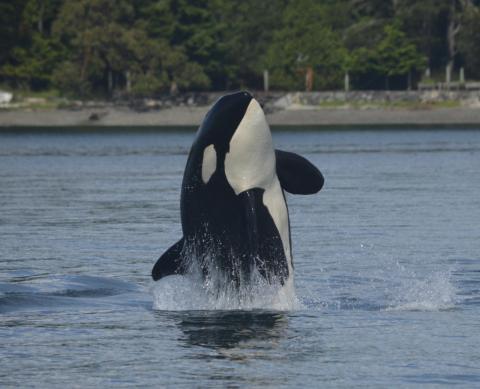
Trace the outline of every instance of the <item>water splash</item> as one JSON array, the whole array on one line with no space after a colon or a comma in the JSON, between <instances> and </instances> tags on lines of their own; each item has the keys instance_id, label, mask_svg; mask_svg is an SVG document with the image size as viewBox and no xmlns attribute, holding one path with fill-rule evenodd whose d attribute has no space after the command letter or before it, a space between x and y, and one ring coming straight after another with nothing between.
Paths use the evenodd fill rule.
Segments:
<instances>
[{"instance_id":1,"label":"water splash","mask_svg":"<svg viewBox=\"0 0 480 389\"><path fill-rule=\"evenodd\" d=\"M283 287L279 284L269 284L258 276L253 281L243 285L238 289L227 284L222 288L218 287L219 279L212 280L211 278L204 281L199 277L191 274L184 276L168 276L156 282L152 289L153 295L153 309L160 310L182 311L187 310L243 310L264 309L284 311L300 309L302 305L295 294L292 282L287 282Z\"/></svg>"},{"instance_id":2,"label":"water splash","mask_svg":"<svg viewBox=\"0 0 480 389\"><path fill-rule=\"evenodd\" d=\"M454 309L462 302L452 276L454 272L452 268L423 269L416 266L402 265L395 261L385 259L377 269L363 269L355 271L338 270L329 274L324 272L322 282L317 284L314 289L309 288L310 283L299 281L299 297L306 309L318 311L342 311L346 310L373 311L440 311Z\"/></svg>"},{"instance_id":3,"label":"water splash","mask_svg":"<svg viewBox=\"0 0 480 389\"><path fill-rule=\"evenodd\" d=\"M417 277L413 277L403 280L396 292L395 296L387 308L387 310L404 311L404 310L423 311L434 311L454 309L458 302L458 298L456 289L451 279L451 272L442 271L444 272L435 272L421 279Z\"/></svg>"},{"instance_id":4,"label":"water splash","mask_svg":"<svg viewBox=\"0 0 480 389\"><path fill-rule=\"evenodd\" d=\"M187 273L183 276L168 276L156 282L152 289L154 303L153 308L159 310L181 311L186 310L244 310L263 309L285 311L299 309L302 305L296 295L292 277L286 280L283 286L279 279L272 275L266 280L254 266L248 277L239 272L239 277L232 277L217 266L218 260L215 255L205 254L200 255L193 250L186 253L187 259ZM202 267L208 269L205 277ZM241 266L237 265L238 270Z\"/></svg>"}]
</instances>

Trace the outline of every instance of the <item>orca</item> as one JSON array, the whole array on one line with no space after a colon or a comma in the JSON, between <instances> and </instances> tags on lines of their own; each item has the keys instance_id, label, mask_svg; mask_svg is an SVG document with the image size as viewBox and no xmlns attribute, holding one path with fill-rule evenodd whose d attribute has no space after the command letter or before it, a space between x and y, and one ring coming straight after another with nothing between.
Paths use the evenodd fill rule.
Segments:
<instances>
[{"instance_id":1,"label":"orca","mask_svg":"<svg viewBox=\"0 0 480 389\"><path fill-rule=\"evenodd\" d=\"M260 104L250 93L243 91L222 96L207 113L197 133L189 154L182 182L180 205L183 236L160 257L152 269L152 278L156 281L168 275L188 273L194 267L199 268L205 280L213 273L221 274L223 281L237 288L248 283L255 271L270 284L293 284L293 263L289 216L284 191L294 194L315 194L323 187L324 179L320 171L306 159L294 153L274 149L270 129Z\"/></svg>"}]
</instances>

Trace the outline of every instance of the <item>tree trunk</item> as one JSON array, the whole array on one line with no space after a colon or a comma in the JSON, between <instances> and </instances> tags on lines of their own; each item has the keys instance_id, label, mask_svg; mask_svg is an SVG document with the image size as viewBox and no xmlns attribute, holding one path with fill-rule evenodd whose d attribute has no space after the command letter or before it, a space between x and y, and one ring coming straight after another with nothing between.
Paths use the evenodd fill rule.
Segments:
<instances>
[{"instance_id":1,"label":"tree trunk","mask_svg":"<svg viewBox=\"0 0 480 389\"><path fill-rule=\"evenodd\" d=\"M112 96L113 88L113 73L110 67L108 69L108 76L107 74L108 82L108 95L109 97Z\"/></svg>"},{"instance_id":2,"label":"tree trunk","mask_svg":"<svg viewBox=\"0 0 480 389\"><path fill-rule=\"evenodd\" d=\"M398 10L400 1L398 0L393 0L393 5L394 15L396 15Z\"/></svg>"},{"instance_id":3,"label":"tree trunk","mask_svg":"<svg viewBox=\"0 0 480 389\"><path fill-rule=\"evenodd\" d=\"M40 1L39 10L39 14L37 24L38 31L42 34L44 29L44 20L43 22L44 17L44 13L45 5L43 1Z\"/></svg>"},{"instance_id":4,"label":"tree trunk","mask_svg":"<svg viewBox=\"0 0 480 389\"><path fill-rule=\"evenodd\" d=\"M307 92L311 92L313 89L313 79L314 75L313 68L310 66L308 66L306 70L305 83L306 90Z\"/></svg>"},{"instance_id":5,"label":"tree trunk","mask_svg":"<svg viewBox=\"0 0 480 389\"><path fill-rule=\"evenodd\" d=\"M87 68L89 65L90 58L91 54L91 48L89 47L84 47L83 52L83 58L82 65L80 73L80 77L82 81L85 80L86 76Z\"/></svg>"},{"instance_id":6,"label":"tree trunk","mask_svg":"<svg viewBox=\"0 0 480 389\"><path fill-rule=\"evenodd\" d=\"M170 85L170 95L175 96L178 92L178 88L177 84L175 80L173 80Z\"/></svg>"},{"instance_id":7,"label":"tree trunk","mask_svg":"<svg viewBox=\"0 0 480 389\"><path fill-rule=\"evenodd\" d=\"M455 20L457 19L456 14L456 0L450 0L450 6L447 31L448 60L447 65L451 71L454 69L455 62L456 48L456 36L459 32L461 25Z\"/></svg>"},{"instance_id":8,"label":"tree trunk","mask_svg":"<svg viewBox=\"0 0 480 389\"><path fill-rule=\"evenodd\" d=\"M131 92L131 78L130 71L127 70L125 73L126 87L126 92L129 93Z\"/></svg>"}]
</instances>

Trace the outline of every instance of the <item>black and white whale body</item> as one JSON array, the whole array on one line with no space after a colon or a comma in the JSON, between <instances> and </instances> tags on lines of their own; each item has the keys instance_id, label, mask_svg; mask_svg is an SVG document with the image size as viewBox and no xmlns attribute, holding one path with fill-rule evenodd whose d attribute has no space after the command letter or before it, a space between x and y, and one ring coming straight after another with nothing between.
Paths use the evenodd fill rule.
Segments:
<instances>
[{"instance_id":1,"label":"black and white whale body","mask_svg":"<svg viewBox=\"0 0 480 389\"><path fill-rule=\"evenodd\" d=\"M221 97L207 114L198 131L190 152L184 174L181 192L181 214L183 237L163 254L153 267L152 276L154 281L171 274L185 274L195 267L199 267L206 278L215 273L225 282L237 288L248 283L254 273L260 274L268 283L293 284L293 271L289 219L284 190L294 194L314 194L322 188L324 180L319 170L304 158L296 154L278 150L274 150L270 130L262 109L257 101L248 92L239 92Z\"/></svg>"}]
</instances>

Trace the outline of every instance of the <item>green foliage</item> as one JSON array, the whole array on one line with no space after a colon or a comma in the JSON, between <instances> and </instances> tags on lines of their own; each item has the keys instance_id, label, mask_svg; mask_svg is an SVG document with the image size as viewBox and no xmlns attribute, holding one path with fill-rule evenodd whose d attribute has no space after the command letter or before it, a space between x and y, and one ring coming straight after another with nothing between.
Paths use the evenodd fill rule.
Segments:
<instances>
[{"instance_id":1,"label":"green foliage","mask_svg":"<svg viewBox=\"0 0 480 389\"><path fill-rule=\"evenodd\" d=\"M358 18L366 17L378 19L382 19L393 18L395 11L395 0L351 0L350 5L351 5L352 13Z\"/></svg>"},{"instance_id":2,"label":"green foliage","mask_svg":"<svg viewBox=\"0 0 480 389\"><path fill-rule=\"evenodd\" d=\"M261 85L261 79L265 64L261 61L265 56L282 15L286 4L286 0L273 0L261 2L250 1L228 2L229 7L225 7L223 19L226 20L227 26L223 29L222 38L224 54L221 61L225 64L225 78L224 87L241 87Z\"/></svg>"},{"instance_id":3,"label":"green foliage","mask_svg":"<svg viewBox=\"0 0 480 389\"><path fill-rule=\"evenodd\" d=\"M339 36L329 26L324 6L313 0L301 0L292 3L286 8L283 16L281 28L277 30L273 37L272 43L265 57L265 66L271 70L272 87L283 89L303 89L305 84L305 73L307 68L312 67L315 73L314 88L319 89L335 88L340 86L343 75L342 65L345 61L346 52L343 47Z\"/></svg>"},{"instance_id":4,"label":"green foliage","mask_svg":"<svg viewBox=\"0 0 480 389\"><path fill-rule=\"evenodd\" d=\"M448 52L446 44L447 15L451 0L404 0L399 3L396 19L400 22L402 29L419 50L422 53L427 57L432 65L446 63Z\"/></svg>"},{"instance_id":5,"label":"green foliage","mask_svg":"<svg viewBox=\"0 0 480 389\"><path fill-rule=\"evenodd\" d=\"M211 84L218 88L224 88L226 79L232 74L230 63L226 61L227 51L224 39L225 31L230 27L225 17L230 5L228 1L216 0L169 0L169 11L175 21L171 31L173 35L169 36L169 42L173 47L181 48L187 57L187 61L200 72L204 73L200 76L209 85ZM184 85L186 80L180 80Z\"/></svg>"},{"instance_id":6,"label":"green foliage","mask_svg":"<svg viewBox=\"0 0 480 389\"><path fill-rule=\"evenodd\" d=\"M68 73L63 69L57 70L55 80L58 87L63 90L73 91L77 86L66 79L72 71L76 71L81 85L89 85L89 88L81 88L83 94L94 91L110 95L114 87L125 87L127 82L127 74L129 74L133 94L139 96L155 95L179 88L208 88L209 80L201 66L195 62L190 61L183 46L172 46L173 36L160 36L173 30L173 26L163 29L155 29L151 20L139 20L135 12L146 12L150 9L167 11L172 2L163 2L152 4L137 11L128 0L84 0L75 2L66 2L60 12L60 16L54 27L54 32L69 48L70 55L66 62ZM149 30L154 35L160 34L155 39L148 35Z\"/></svg>"},{"instance_id":7,"label":"green foliage","mask_svg":"<svg viewBox=\"0 0 480 389\"><path fill-rule=\"evenodd\" d=\"M444 74L445 65L455 60L456 67L465 66L467 77L480 77L480 0L271 0L267 1L241 0L0 0L0 84L39 90L55 88L70 96L112 96L118 93L144 97L189 90L218 90L236 88L262 89L262 70L270 70L270 86L275 89L304 90L306 69L313 69L313 90L342 88L345 70L349 72L353 87L373 89L388 87L405 88L409 79L415 81L427 65L433 74Z\"/></svg>"},{"instance_id":8,"label":"green foliage","mask_svg":"<svg viewBox=\"0 0 480 389\"><path fill-rule=\"evenodd\" d=\"M52 79L53 84L67 96L70 97L84 97L91 96L92 91L91 88L91 84L86 80L79 77L80 69L76 63L66 61L59 64L56 68L53 74Z\"/></svg>"},{"instance_id":9,"label":"green foliage","mask_svg":"<svg viewBox=\"0 0 480 389\"><path fill-rule=\"evenodd\" d=\"M57 65L58 61L61 57L61 50L58 43L55 40L43 37L40 33L34 32L31 37L31 41L30 46L24 47L15 47L11 53L11 62L4 65L1 71L4 77L8 79L12 79L16 81L17 85L24 87L29 86L36 89L48 86L52 78L52 74L51 70Z\"/></svg>"},{"instance_id":10,"label":"green foliage","mask_svg":"<svg viewBox=\"0 0 480 389\"><path fill-rule=\"evenodd\" d=\"M464 27L460 32L459 43L459 50L465 60L466 66L466 73L474 77L480 78L480 10L473 9L465 16Z\"/></svg>"},{"instance_id":11,"label":"green foliage","mask_svg":"<svg viewBox=\"0 0 480 389\"><path fill-rule=\"evenodd\" d=\"M385 37L378 45L377 49L378 63L378 72L388 77L405 74L412 70L421 69L425 67L426 63L425 57L418 53L415 45L411 43L403 32L395 25L385 26Z\"/></svg>"},{"instance_id":12,"label":"green foliage","mask_svg":"<svg viewBox=\"0 0 480 389\"><path fill-rule=\"evenodd\" d=\"M23 13L23 22L27 24L30 28L35 30L42 34L50 32L51 26L57 15L58 11L64 0L27 0Z\"/></svg>"},{"instance_id":13,"label":"green foliage","mask_svg":"<svg viewBox=\"0 0 480 389\"><path fill-rule=\"evenodd\" d=\"M371 80L380 77L384 78L388 86L389 77L401 76L405 76L414 71L421 71L426 65L426 58L418 52L414 44L410 42L404 33L395 25L388 25L384 27L384 38L371 48L366 48L362 47L354 51L349 59L348 68L358 78L354 81L361 82L361 77L366 78Z\"/></svg>"},{"instance_id":14,"label":"green foliage","mask_svg":"<svg viewBox=\"0 0 480 389\"><path fill-rule=\"evenodd\" d=\"M60 11L59 17L53 27L54 35L61 40L68 49L69 55L66 62L70 71L76 69L80 82L94 85L95 81L104 78L108 79L103 86L107 94L111 92L111 86L108 81L113 76L113 72L120 72L124 70L125 63L128 62L128 52L125 48L125 37L133 20L133 9L127 0L81 0L77 1L66 1ZM55 78L60 88L68 83L62 79L62 75L69 74L60 69Z\"/></svg>"},{"instance_id":15,"label":"green foliage","mask_svg":"<svg viewBox=\"0 0 480 389\"><path fill-rule=\"evenodd\" d=\"M0 55L3 64L0 68L0 74L5 80L10 81L17 86L38 89L47 87L50 83L52 76L52 70L58 62L62 55L62 48L58 41L51 37L47 28L49 27L56 16L56 10L60 4L60 0L30 0L14 2L17 4L0 4L0 11L5 11L4 18L18 19L18 25L14 28L4 28L5 42L2 36L2 51ZM11 21L0 20L1 24L5 23L11 26Z\"/></svg>"},{"instance_id":16,"label":"green foliage","mask_svg":"<svg viewBox=\"0 0 480 389\"><path fill-rule=\"evenodd\" d=\"M22 12L25 3L18 1L14 2L6 0L0 0L0 66L9 60L9 55L11 50L18 43L18 35Z\"/></svg>"}]
</instances>

